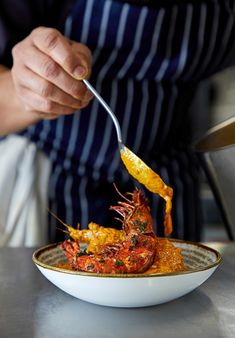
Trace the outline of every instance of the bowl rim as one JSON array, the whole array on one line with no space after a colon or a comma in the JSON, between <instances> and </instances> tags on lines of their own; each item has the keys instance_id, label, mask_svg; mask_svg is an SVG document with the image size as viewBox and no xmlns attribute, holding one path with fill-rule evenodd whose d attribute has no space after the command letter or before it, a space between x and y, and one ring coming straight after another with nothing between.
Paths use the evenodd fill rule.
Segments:
<instances>
[{"instance_id":1,"label":"bowl rim","mask_svg":"<svg viewBox=\"0 0 235 338\"><path fill-rule=\"evenodd\" d=\"M216 250L201 243L171 238L165 238L173 242L191 245L202 248L215 254L217 260L213 263L209 264L205 267L192 270L188 270L175 272L171 272L165 273L166 272L152 273L148 274L142 273L137 274L132 273L128 274L114 274L87 272L70 270L49 265L41 262L38 257L44 252L59 246L63 242L58 242L46 245L39 248L34 251L32 255L32 259L35 264L45 269L67 274L74 275L90 277L109 278L152 278L170 276L174 276L185 275L193 273L205 271L220 265L222 261L221 254ZM157 238L163 238L162 236Z\"/></svg>"}]
</instances>

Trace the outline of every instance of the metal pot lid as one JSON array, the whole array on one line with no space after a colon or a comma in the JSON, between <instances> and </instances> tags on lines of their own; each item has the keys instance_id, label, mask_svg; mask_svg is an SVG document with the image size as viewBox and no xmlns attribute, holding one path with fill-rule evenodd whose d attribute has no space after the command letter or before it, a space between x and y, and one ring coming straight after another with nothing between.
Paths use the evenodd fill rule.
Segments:
<instances>
[{"instance_id":1,"label":"metal pot lid","mask_svg":"<svg viewBox=\"0 0 235 338\"><path fill-rule=\"evenodd\" d=\"M194 147L196 151L201 152L207 152L221 149L235 144L235 116L232 117L222 122L208 130L206 134L200 139L194 143Z\"/></svg>"}]
</instances>

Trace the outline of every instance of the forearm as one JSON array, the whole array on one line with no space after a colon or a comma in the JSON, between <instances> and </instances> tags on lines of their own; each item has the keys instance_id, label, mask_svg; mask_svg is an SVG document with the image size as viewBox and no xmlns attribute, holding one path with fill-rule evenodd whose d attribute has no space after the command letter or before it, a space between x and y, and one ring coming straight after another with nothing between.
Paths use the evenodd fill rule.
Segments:
<instances>
[{"instance_id":1,"label":"forearm","mask_svg":"<svg viewBox=\"0 0 235 338\"><path fill-rule=\"evenodd\" d=\"M4 136L8 134L20 131L33 124L37 123L40 119L38 114L25 110L21 102L17 97L12 79L10 70L0 65L0 126L0 136Z\"/></svg>"}]
</instances>

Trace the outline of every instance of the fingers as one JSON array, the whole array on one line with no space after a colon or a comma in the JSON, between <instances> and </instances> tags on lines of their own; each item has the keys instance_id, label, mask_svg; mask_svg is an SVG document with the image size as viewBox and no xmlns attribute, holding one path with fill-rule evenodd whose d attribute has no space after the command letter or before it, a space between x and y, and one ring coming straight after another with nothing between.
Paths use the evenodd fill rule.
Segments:
<instances>
[{"instance_id":1,"label":"fingers","mask_svg":"<svg viewBox=\"0 0 235 338\"><path fill-rule=\"evenodd\" d=\"M78 79L86 78L90 71L91 54L88 48L81 44L75 44L71 42L60 34L57 30L48 28L40 27L42 28L33 31L31 35L32 41L34 45L40 50L47 55L57 63L69 74L74 77Z\"/></svg>"},{"instance_id":2,"label":"fingers","mask_svg":"<svg viewBox=\"0 0 235 338\"><path fill-rule=\"evenodd\" d=\"M48 99L60 104L73 108L77 110L89 103L91 96L88 92L78 88L76 92L79 93L78 98L75 97L75 95L70 95L61 89L56 86L51 82L47 81L43 78L26 68L25 72L25 77L18 80L21 81L22 87L26 88L32 91L40 96L45 99Z\"/></svg>"},{"instance_id":3,"label":"fingers","mask_svg":"<svg viewBox=\"0 0 235 338\"><path fill-rule=\"evenodd\" d=\"M37 112L42 116L40 117L50 118L57 117L61 115L68 115L73 113L75 109L66 106L60 105L60 104L46 98L42 98L39 94L34 93L26 88L22 88L22 91L23 97L22 101L25 102L25 110L28 111L32 111Z\"/></svg>"},{"instance_id":4,"label":"fingers","mask_svg":"<svg viewBox=\"0 0 235 338\"><path fill-rule=\"evenodd\" d=\"M32 32L30 36L15 46L12 51L13 57L12 77L14 82L16 91L26 109L47 114L51 116L66 115L84 107L89 103L93 96L80 79L89 76L91 69L91 54L88 48L82 44L74 42L63 37L57 30L41 27Z\"/></svg>"},{"instance_id":5,"label":"fingers","mask_svg":"<svg viewBox=\"0 0 235 338\"><path fill-rule=\"evenodd\" d=\"M33 111L33 112L38 114L41 118L50 119L56 118L62 115L69 115L73 113L77 110L72 107L62 105L62 104L53 101L47 98L43 98L39 95L26 88L22 88L22 100L25 104L25 110L28 111ZM79 109L84 108L85 106L86 105L81 103Z\"/></svg>"},{"instance_id":6,"label":"fingers","mask_svg":"<svg viewBox=\"0 0 235 338\"><path fill-rule=\"evenodd\" d=\"M58 88L58 91L62 91L70 96L81 101L86 94L88 98L92 98L92 94L87 89L83 82L77 80L73 78L48 56L35 48L34 46L33 46L25 51L21 50L23 49L17 51L19 61L23 57L27 58L27 64L19 64L18 67L24 67L25 76L26 80L24 81L32 82L29 76L32 76L33 72L35 74L34 78L34 82L38 82L39 90L44 91L48 91L46 90L53 87L49 85L55 85L54 91L54 95L57 95L56 88ZM31 70L31 74L27 74L26 69ZM34 86L34 90L37 90L36 86Z\"/></svg>"},{"instance_id":7,"label":"fingers","mask_svg":"<svg viewBox=\"0 0 235 338\"><path fill-rule=\"evenodd\" d=\"M42 78L28 69L24 71L25 77L18 79L19 87L18 94L22 99L22 101L25 105L26 110L31 109L35 111L53 114L58 115L66 115L70 114L75 111L83 108L87 106L90 102L90 98L88 96L88 100L84 95L82 100L76 99L61 90L51 83Z\"/></svg>"}]
</instances>

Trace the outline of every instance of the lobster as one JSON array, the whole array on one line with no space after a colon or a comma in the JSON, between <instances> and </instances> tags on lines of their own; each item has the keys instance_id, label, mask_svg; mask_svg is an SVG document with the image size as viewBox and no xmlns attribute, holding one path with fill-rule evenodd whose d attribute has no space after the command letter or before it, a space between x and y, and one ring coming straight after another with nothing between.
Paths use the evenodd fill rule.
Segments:
<instances>
[{"instance_id":1,"label":"lobster","mask_svg":"<svg viewBox=\"0 0 235 338\"><path fill-rule=\"evenodd\" d=\"M61 246L64 251L70 265L72 269L88 272L111 274L142 273L146 271L152 264L154 260L156 251L155 235L153 229L153 222L149 206L147 200L140 190L136 188L133 193L127 193L132 198L128 198L120 193L116 188L117 191L124 201L118 201L118 205L109 207L115 211L122 217L117 219L122 222L122 229L124 233L124 239L119 242L103 244L99 247L99 252L92 253L82 250L78 241L69 239L63 242Z\"/></svg>"}]
</instances>

